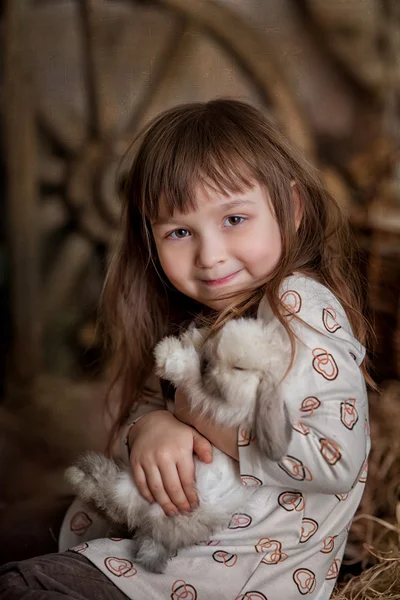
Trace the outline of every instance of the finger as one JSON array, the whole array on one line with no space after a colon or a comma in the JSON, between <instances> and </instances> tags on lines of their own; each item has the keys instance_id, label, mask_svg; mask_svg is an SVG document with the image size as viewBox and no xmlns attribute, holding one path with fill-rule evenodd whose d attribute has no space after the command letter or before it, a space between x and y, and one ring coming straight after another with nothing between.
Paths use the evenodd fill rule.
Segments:
<instances>
[{"instance_id":1,"label":"finger","mask_svg":"<svg viewBox=\"0 0 400 600\"><path fill-rule=\"evenodd\" d=\"M210 442L206 438L194 430L193 437L193 451L202 462L208 463L212 462L212 446Z\"/></svg>"},{"instance_id":2,"label":"finger","mask_svg":"<svg viewBox=\"0 0 400 600\"><path fill-rule=\"evenodd\" d=\"M157 467L152 467L147 471L145 471L147 482L149 489L155 500L161 507L168 516L172 516L178 514L179 511L167 493L164 486L163 479L159 470ZM166 477L172 476L169 473Z\"/></svg>"},{"instance_id":3,"label":"finger","mask_svg":"<svg viewBox=\"0 0 400 600\"><path fill-rule=\"evenodd\" d=\"M191 507L188 499L182 486L181 480L176 466L173 462L170 466L165 466L163 469L161 464L160 467L160 471L164 486L164 488L171 501L181 513L191 512Z\"/></svg>"},{"instance_id":4,"label":"finger","mask_svg":"<svg viewBox=\"0 0 400 600\"><path fill-rule=\"evenodd\" d=\"M140 494L149 502L154 504L155 499L151 493L147 483L146 477L145 473L143 469L140 465L133 465L132 468L133 477Z\"/></svg>"},{"instance_id":5,"label":"finger","mask_svg":"<svg viewBox=\"0 0 400 600\"><path fill-rule=\"evenodd\" d=\"M179 476L183 490L188 501L192 509L197 508L199 501L197 493L195 487L195 469L193 460L191 461L182 461L177 463L177 467Z\"/></svg>"}]
</instances>

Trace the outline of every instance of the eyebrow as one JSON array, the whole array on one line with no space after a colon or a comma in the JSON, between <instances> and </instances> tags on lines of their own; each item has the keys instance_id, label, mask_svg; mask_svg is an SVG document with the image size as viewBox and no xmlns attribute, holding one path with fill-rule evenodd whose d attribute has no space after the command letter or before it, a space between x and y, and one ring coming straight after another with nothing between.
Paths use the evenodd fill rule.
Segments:
<instances>
[{"instance_id":1,"label":"eyebrow","mask_svg":"<svg viewBox=\"0 0 400 600\"><path fill-rule=\"evenodd\" d=\"M218 209L222 212L230 211L230 210L239 206L255 205L257 203L252 200L243 200L239 199L231 201L218 205ZM152 224L152 226L156 226L167 225L173 223L178 220L172 215L171 217L157 218Z\"/></svg>"}]
</instances>

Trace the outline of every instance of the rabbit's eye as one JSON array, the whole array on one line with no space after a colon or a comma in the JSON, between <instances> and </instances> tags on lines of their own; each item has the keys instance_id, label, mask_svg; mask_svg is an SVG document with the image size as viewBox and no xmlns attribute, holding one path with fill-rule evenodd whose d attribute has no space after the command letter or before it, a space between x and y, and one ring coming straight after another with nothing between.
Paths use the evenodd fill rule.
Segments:
<instances>
[{"instance_id":1,"label":"rabbit's eye","mask_svg":"<svg viewBox=\"0 0 400 600\"><path fill-rule=\"evenodd\" d=\"M234 371L235 370L242 371L246 370L244 368L237 366L233 366Z\"/></svg>"}]
</instances>

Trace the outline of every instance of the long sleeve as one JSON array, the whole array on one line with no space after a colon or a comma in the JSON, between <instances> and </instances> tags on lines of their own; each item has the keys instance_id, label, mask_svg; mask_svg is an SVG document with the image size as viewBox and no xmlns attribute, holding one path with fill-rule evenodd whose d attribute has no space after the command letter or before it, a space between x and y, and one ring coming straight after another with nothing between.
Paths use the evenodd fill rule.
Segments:
<instances>
[{"instance_id":1,"label":"long sleeve","mask_svg":"<svg viewBox=\"0 0 400 600\"><path fill-rule=\"evenodd\" d=\"M238 440L241 476L244 483L250 485L272 485L307 492L342 495L350 491L364 474L369 448L367 394L363 375L360 367L366 351L354 337L343 308L327 288L305 276L295 275L285 280L281 291L283 300L288 309L286 315L297 338L295 358L292 368L277 390L280 399L286 402L291 419L293 430L292 439L286 455L279 463L274 463L262 455L253 436L240 429ZM258 316L268 322L274 318L267 302L260 303Z\"/></svg>"}]
</instances>

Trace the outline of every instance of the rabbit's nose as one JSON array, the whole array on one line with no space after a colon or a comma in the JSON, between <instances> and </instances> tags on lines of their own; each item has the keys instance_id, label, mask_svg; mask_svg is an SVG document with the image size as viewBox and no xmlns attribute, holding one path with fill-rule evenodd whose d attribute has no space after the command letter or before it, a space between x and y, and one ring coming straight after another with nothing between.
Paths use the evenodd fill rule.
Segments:
<instances>
[{"instance_id":1,"label":"rabbit's nose","mask_svg":"<svg viewBox=\"0 0 400 600\"><path fill-rule=\"evenodd\" d=\"M202 377L204 376L209 364L208 358L202 357L200 363L200 373Z\"/></svg>"}]
</instances>

